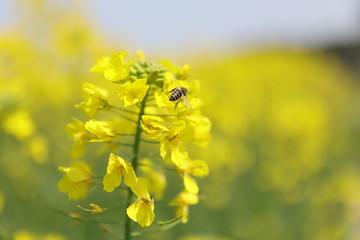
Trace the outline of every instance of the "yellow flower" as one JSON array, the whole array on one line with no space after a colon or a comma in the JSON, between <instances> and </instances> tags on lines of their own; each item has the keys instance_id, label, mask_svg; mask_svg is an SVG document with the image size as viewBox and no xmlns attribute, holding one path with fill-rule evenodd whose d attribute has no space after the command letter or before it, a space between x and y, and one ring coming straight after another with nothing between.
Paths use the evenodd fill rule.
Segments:
<instances>
[{"instance_id":1,"label":"yellow flower","mask_svg":"<svg viewBox=\"0 0 360 240\"><path fill-rule=\"evenodd\" d=\"M200 115L190 114L192 115L186 115L186 119L187 119L189 124L192 128L193 134L193 143L198 145L199 146L203 147L207 146L207 145L211 139L211 133L210 135L211 126L211 122L207 117Z\"/></svg>"},{"instance_id":2,"label":"yellow flower","mask_svg":"<svg viewBox=\"0 0 360 240\"><path fill-rule=\"evenodd\" d=\"M177 170L180 176L183 178L184 182L185 189L189 192L194 193L198 193L199 189L199 188L196 181L195 180L191 175L201 178L206 176L209 174L209 170L208 166L205 161L200 160L196 160L192 161L188 159L184 160L176 163L176 164L178 168Z\"/></svg>"},{"instance_id":3,"label":"yellow flower","mask_svg":"<svg viewBox=\"0 0 360 240\"><path fill-rule=\"evenodd\" d=\"M85 163L80 161L77 161L72 163L70 167L59 167L59 170L65 173L62 179L58 183L58 190L61 192L66 192L69 198L73 200L78 200L86 197L88 193L90 186L92 182L91 175L91 170L89 166Z\"/></svg>"},{"instance_id":4,"label":"yellow flower","mask_svg":"<svg viewBox=\"0 0 360 240\"><path fill-rule=\"evenodd\" d=\"M131 186L131 189L134 194L138 197L136 201L127 208L127 214L129 218L138 223L142 227L151 225L155 217L154 210L154 204L153 200L148 192L147 184L144 178L138 178L138 180L137 185Z\"/></svg>"},{"instance_id":5,"label":"yellow flower","mask_svg":"<svg viewBox=\"0 0 360 240\"><path fill-rule=\"evenodd\" d=\"M175 77L173 73L167 72L165 76L163 85L163 89L159 90L154 93L155 101L158 107L163 108L165 107L169 109L168 110L174 109L173 107L174 103L169 100L169 97L170 91L177 87L183 86L181 85L180 81L175 79Z\"/></svg>"},{"instance_id":6,"label":"yellow flower","mask_svg":"<svg viewBox=\"0 0 360 240\"><path fill-rule=\"evenodd\" d=\"M170 160L174 162L174 163L180 161L180 159L185 158L187 157L187 153L183 145L180 140L182 131L185 129L186 125L184 121L180 120L172 125L160 141L160 154L164 160L168 160L170 157Z\"/></svg>"},{"instance_id":7,"label":"yellow flower","mask_svg":"<svg viewBox=\"0 0 360 240\"><path fill-rule=\"evenodd\" d=\"M170 74L175 75L178 80L183 80L187 79L189 75L190 67L189 65L185 65L180 69L172 64L171 62L167 60L162 60L161 63L163 67L168 69Z\"/></svg>"},{"instance_id":8,"label":"yellow flower","mask_svg":"<svg viewBox=\"0 0 360 240\"><path fill-rule=\"evenodd\" d=\"M198 195L190 192L184 191L183 191L172 201L170 202L170 206L176 206L178 207L176 211L176 217L182 217L181 220L182 223L186 223L188 222L189 214L189 205L194 205L198 203L199 199L198 200Z\"/></svg>"},{"instance_id":9,"label":"yellow flower","mask_svg":"<svg viewBox=\"0 0 360 240\"><path fill-rule=\"evenodd\" d=\"M123 85L119 87L119 96L124 102L124 106L127 107L135 104L142 101L146 94L148 89L149 89L149 85L146 84L147 80L146 78L141 78L143 79L139 79L134 82L126 81Z\"/></svg>"},{"instance_id":10,"label":"yellow flower","mask_svg":"<svg viewBox=\"0 0 360 240\"><path fill-rule=\"evenodd\" d=\"M156 170L152 165L152 161L148 158L144 158L140 160L140 164L139 168L144 174L144 175L148 181L148 189L151 194L154 194L156 200L157 199L158 200L162 198L163 193L166 187L166 177L163 171Z\"/></svg>"},{"instance_id":11,"label":"yellow flower","mask_svg":"<svg viewBox=\"0 0 360 240\"><path fill-rule=\"evenodd\" d=\"M137 179L134 171L130 163L126 161L122 158L112 153L111 153L109 157L107 169L107 173L105 175L103 179L104 190L108 192L112 192L116 187L120 186L122 178L123 175L124 177L125 183L127 186L131 186L136 185L137 181Z\"/></svg>"},{"instance_id":12,"label":"yellow flower","mask_svg":"<svg viewBox=\"0 0 360 240\"><path fill-rule=\"evenodd\" d=\"M34 234L25 230L20 230L16 231L13 235L13 240L36 240L37 238L38 237Z\"/></svg>"},{"instance_id":13,"label":"yellow flower","mask_svg":"<svg viewBox=\"0 0 360 240\"><path fill-rule=\"evenodd\" d=\"M165 121L161 118L156 116L144 115L142 117L141 125L144 130L147 134L147 137L152 139L156 139L160 137L163 133L165 131L169 131L169 129L159 123Z\"/></svg>"},{"instance_id":14,"label":"yellow flower","mask_svg":"<svg viewBox=\"0 0 360 240\"><path fill-rule=\"evenodd\" d=\"M41 164L43 164L47 162L48 152L48 144L46 138L45 138L42 136L38 135L34 137L27 143L27 149L29 153L36 163Z\"/></svg>"},{"instance_id":15,"label":"yellow flower","mask_svg":"<svg viewBox=\"0 0 360 240\"><path fill-rule=\"evenodd\" d=\"M95 65L90 69L91 72L95 72L98 73L103 74L103 73L108 66L111 59L111 57L105 56L97 60Z\"/></svg>"},{"instance_id":16,"label":"yellow flower","mask_svg":"<svg viewBox=\"0 0 360 240\"><path fill-rule=\"evenodd\" d=\"M113 82L118 82L127 79L129 76L130 67L131 67L135 59L132 59L127 62L125 60L128 54L127 52L118 52L120 53L115 53L111 58L107 57L104 57L97 61L95 65L90 70L90 71L99 73L103 74L105 78Z\"/></svg>"},{"instance_id":17,"label":"yellow flower","mask_svg":"<svg viewBox=\"0 0 360 240\"><path fill-rule=\"evenodd\" d=\"M83 97L84 101L79 104L75 105L75 107L83 109L85 113L88 117L92 117L96 114L99 109L103 109L107 107L108 107L107 94L108 93L104 90L100 89L94 85L90 83L84 83L82 87Z\"/></svg>"},{"instance_id":18,"label":"yellow flower","mask_svg":"<svg viewBox=\"0 0 360 240\"><path fill-rule=\"evenodd\" d=\"M190 83L186 81L176 79L174 74L168 72L165 76L162 90L157 90L154 94L155 101L158 107L162 108L166 108L168 111L177 113L192 112L200 106L200 102L199 98L194 98L192 92L194 87L193 85L199 81L195 80L191 81ZM182 96L179 100L175 101L170 101L170 96L172 91L176 88L180 88L181 87L186 88L190 94L186 96ZM177 102L180 101L180 103Z\"/></svg>"},{"instance_id":19,"label":"yellow flower","mask_svg":"<svg viewBox=\"0 0 360 240\"><path fill-rule=\"evenodd\" d=\"M92 136L87 130L86 132L85 126L83 122L75 118L72 118L73 122L66 125L66 129L69 136L74 142L70 155L73 158L78 158L82 156L83 156L85 149L86 144L88 143L90 138L92 138Z\"/></svg>"},{"instance_id":20,"label":"yellow flower","mask_svg":"<svg viewBox=\"0 0 360 240\"><path fill-rule=\"evenodd\" d=\"M184 65L182 68L177 71L176 75L177 79L182 80L184 80L188 78L189 76L190 66L188 65Z\"/></svg>"},{"instance_id":21,"label":"yellow flower","mask_svg":"<svg viewBox=\"0 0 360 240\"><path fill-rule=\"evenodd\" d=\"M31 136L35 131L36 127L28 112L24 110L17 110L17 111L8 116L5 120L3 124L4 131L9 134L11 134L15 136L18 140L23 140Z\"/></svg>"},{"instance_id":22,"label":"yellow flower","mask_svg":"<svg viewBox=\"0 0 360 240\"><path fill-rule=\"evenodd\" d=\"M116 135L115 131L115 127L113 123L109 121L100 121L93 119L91 119L85 123L85 129L96 136L98 138L93 138L89 141L92 142L105 142L110 140Z\"/></svg>"},{"instance_id":23,"label":"yellow flower","mask_svg":"<svg viewBox=\"0 0 360 240\"><path fill-rule=\"evenodd\" d=\"M155 101L158 107L162 108L164 107L168 107L168 108L172 106L171 100L170 102L169 99L169 95L165 94L166 93L162 90L159 90L154 93ZM168 93L170 91L169 89Z\"/></svg>"}]
</instances>

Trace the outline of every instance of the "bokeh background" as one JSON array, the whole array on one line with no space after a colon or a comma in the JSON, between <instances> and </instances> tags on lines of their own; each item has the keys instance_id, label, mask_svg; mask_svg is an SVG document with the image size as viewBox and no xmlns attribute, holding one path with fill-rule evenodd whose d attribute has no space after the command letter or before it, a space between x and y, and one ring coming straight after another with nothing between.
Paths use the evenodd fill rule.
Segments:
<instances>
[{"instance_id":1,"label":"bokeh background","mask_svg":"<svg viewBox=\"0 0 360 240\"><path fill-rule=\"evenodd\" d=\"M184 240L219 239L300 239L328 240L337 239L360 239L360 108L360 70L360 2L356 0L330 1L321 0L315 1L229 1L121 1L1 0L0 5L0 239L30 240L35 239L57 240L72 239L114 239L96 223L76 223L58 212L76 211L77 202L68 202L66 195L58 192L56 185L62 174L56 169L61 165L66 166L72 161L69 155L72 143L66 134L65 126L73 116L82 117L81 112L73 106L81 100L81 85L84 81L100 83L103 78L88 71L99 57L123 50L133 52L141 48L148 58L156 60L169 59L179 66L187 63L191 65L191 77L201 79L201 96L204 102L203 113L213 121L212 141L206 149L191 149L193 154L207 161L212 173L201 181L201 203L191 208L190 223L179 225L164 233L146 235L139 239L180 239ZM90 164L100 160L88 154L85 158ZM105 195L91 197L107 202ZM84 200L79 203L85 205L90 201Z\"/></svg>"}]
</instances>

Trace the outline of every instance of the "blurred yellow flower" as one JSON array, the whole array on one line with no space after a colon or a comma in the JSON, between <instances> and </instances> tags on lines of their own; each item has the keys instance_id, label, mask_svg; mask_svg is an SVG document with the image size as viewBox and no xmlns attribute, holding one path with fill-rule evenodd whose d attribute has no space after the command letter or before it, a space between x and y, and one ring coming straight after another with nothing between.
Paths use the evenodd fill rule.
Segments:
<instances>
[{"instance_id":1,"label":"blurred yellow flower","mask_svg":"<svg viewBox=\"0 0 360 240\"><path fill-rule=\"evenodd\" d=\"M47 160L48 154L48 143L46 138L42 136L38 135L29 140L27 143L27 148L29 153L35 162L41 164L46 163L48 159Z\"/></svg>"},{"instance_id":2,"label":"blurred yellow flower","mask_svg":"<svg viewBox=\"0 0 360 240\"><path fill-rule=\"evenodd\" d=\"M107 171L103 179L103 182L104 190L108 192L112 192L116 187L120 186L122 178L122 176L124 176L125 184L128 186L132 186L137 184L137 179L133 168L130 163L126 161L122 158L112 153L111 153L109 157L107 169Z\"/></svg>"},{"instance_id":3,"label":"blurred yellow flower","mask_svg":"<svg viewBox=\"0 0 360 240\"><path fill-rule=\"evenodd\" d=\"M103 74L105 78L113 82L124 80L129 76L130 67L131 67L134 61L134 59L130 59L127 63L125 60L128 54L127 52L118 52L120 53L115 53L111 58L107 57L104 57L98 60L95 65L90 70L90 71L99 73Z\"/></svg>"},{"instance_id":4,"label":"blurred yellow flower","mask_svg":"<svg viewBox=\"0 0 360 240\"><path fill-rule=\"evenodd\" d=\"M91 175L91 170L89 166L84 162L78 161L74 161L70 167L59 167L59 170L65 173L62 179L58 183L58 190L61 192L67 193L69 199L74 200L78 200L83 198L87 196L90 186L92 182Z\"/></svg>"},{"instance_id":5,"label":"blurred yellow flower","mask_svg":"<svg viewBox=\"0 0 360 240\"><path fill-rule=\"evenodd\" d=\"M138 223L142 227L151 225L155 217L154 210L154 202L153 200L148 192L147 184L144 178L138 178L138 180L137 185L131 186L131 188L132 192L136 194L137 198L138 197L136 201L127 208L127 214L129 218Z\"/></svg>"},{"instance_id":6,"label":"blurred yellow flower","mask_svg":"<svg viewBox=\"0 0 360 240\"><path fill-rule=\"evenodd\" d=\"M162 198L164 190L165 190L167 184L166 177L163 171L157 170L153 167L153 165L152 161L148 158L144 158L140 160L140 164L139 169L143 172L144 176L148 181L148 189L151 194L154 194L155 199L158 200Z\"/></svg>"},{"instance_id":7,"label":"blurred yellow flower","mask_svg":"<svg viewBox=\"0 0 360 240\"><path fill-rule=\"evenodd\" d=\"M186 64L186 66L185 64L182 68L178 69L177 73L176 74L176 78L180 80L184 80L188 78L189 76L190 66Z\"/></svg>"},{"instance_id":8,"label":"blurred yellow flower","mask_svg":"<svg viewBox=\"0 0 360 240\"><path fill-rule=\"evenodd\" d=\"M123 84L123 85L119 87L119 95L120 99L122 99L124 103L124 106L127 107L135 104L142 101L146 94L148 89L149 89L149 85L146 84L147 80L146 78L142 78L137 80L133 82L128 81Z\"/></svg>"},{"instance_id":9,"label":"blurred yellow flower","mask_svg":"<svg viewBox=\"0 0 360 240\"><path fill-rule=\"evenodd\" d=\"M89 133L85 128L85 124L81 121L75 118L72 118L73 122L66 125L66 129L69 136L74 142L70 155L73 158L78 158L82 156L83 156L85 149L86 144L88 143L90 138L92 138L92 134Z\"/></svg>"},{"instance_id":10,"label":"blurred yellow flower","mask_svg":"<svg viewBox=\"0 0 360 240\"><path fill-rule=\"evenodd\" d=\"M16 231L13 235L13 240L37 240L37 236L30 232L23 230L18 230L20 231Z\"/></svg>"},{"instance_id":11,"label":"blurred yellow flower","mask_svg":"<svg viewBox=\"0 0 360 240\"><path fill-rule=\"evenodd\" d=\"M190 114L191 115L186 115L186 119L187 119L189 124L192 128L193 134L193 143L199 145L197 146L206 147L209 142L210 142L211 138L210 129L211 131L211 123L210 119L204 116L200 115Z\"/></svg>"},{"instance_id":12,"label":"blurred yellow flower","mask_svg":"<svg viewBox=\"0 0 360 240\"><path fill-rule=\"evenodd\" d=\"M35 131L36 127L28 112L25 110L17 110L6 118L3 124L3 128L6 133L14 135L18 140L23 140L33 135Z\"/></svg>"},{"instance_id":13,"label":"blurred yellow flower","mask_svg":"<svg viewBox=\"0 0 360 240\"><path fill-rule=\"evenodd\" d=\"M159 123L164 121L161 117L146 115L144 115L142 116L141 125L143 129L146 133L146 135L148 138L155 139L159 138L163 133L165 131L169 131L169 129L163 125Z\"/></svg>"},{"instance_id":14,"label":"blurred yellow flower","mask_svg":"<svg viewBox=\"0 0 360 240\"><path fill-rule=\"evenodd\" d=\"M63 240L67 239L65 238L59 234L53 233L49 233L43 236L40 236L28 231L24 230L18 230L20 231L16 231L13 235L13 240Z\"/></svg>"},{"instance_id":15,"label":"blurred yellow flower","mask_svg":"<svg viewBox=\"0 0 360 240\"><path fill-rule=\"evenodd\" d=\"M82 87L82 89L83 97L84 101L76 105L75 106L75 107L80 108L82 108L85 113L88 117L94 117L96 114L98 110L107 108L108 106L107 95L107 91L101 89L90 83L85 82Z\"/></svg>"},{"instance_id":16,"label":"blurred yellow flower","mask_svg":"<svg viewBox=\"0 0 360 240\"><path fill-rule=\"evenodd\" d=\"M196 160L192 161L188 159L181 159L183 160L176 163L174 163L178 166L177 170L180 176L183 178L184 182L185 189L189 192L194 193L198 193L199 189L199 188L196 181L195 180L191 175L201 178L207 176L209 173L209 168L205 161L200 160Z\"/></svg>"},{"instance_id":17,"label":"blurred yellow flower","mask_svg":"<svg viewBox=\"0 0 360 240\"><path fill-rule=\"evenodd\" d=\"M93 119L91 119L85 123L85 129L96 136L98 138L92 138L91 137L90 142L105 142L111 140L115 135L115 126L112 122L108 121L100 121Z\"/></svg>"},{"instance_id":18,"label":"blurred yellow flower","mask_svg":"<svg viewBox=\"0 0 360 240\"><path fill-rule=\"evenodd\" d=\"M183 191L172 201L171 201L169 205L172 206L176 206L178 207L176 211L176 217L182 217L181 220L182 223L186 223L188 222L189 214L189 205L194 205L198 203L199 201L198 195L190 192L184 191Z\"/></svg>"},{"instance_id":19,"label":"blurred yellow flower","mask_svg":"<svg viewBox=\"0 0 360 240\"><path fill-rule=\"evenodd\" d=\"M55 233L51 233L47 234L41 239L46 240L66 240L66 238L59 234Z\"/></svg>"}]
</instances>

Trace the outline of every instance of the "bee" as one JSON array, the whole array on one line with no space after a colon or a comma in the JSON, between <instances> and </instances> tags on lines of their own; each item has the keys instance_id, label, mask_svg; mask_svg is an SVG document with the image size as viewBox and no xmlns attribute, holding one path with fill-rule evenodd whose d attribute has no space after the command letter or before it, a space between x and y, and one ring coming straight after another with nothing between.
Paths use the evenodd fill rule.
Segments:
<instances>
[{"instance_id":1,"label":"bee","mask_svg":"<svg viewBox=\"0 0 360 240\"><path fill-rule=\"evenodd\" d=\"M176 105L175 103L175 108L181 100L182 98L186 106L190 109L192 109L192 108L189 101L187 97L188 91L186 88L182 87L176 87L170 91L171 93L170 97L169 98L170 101L177 101Z\"/></svg>"}]
</instances>

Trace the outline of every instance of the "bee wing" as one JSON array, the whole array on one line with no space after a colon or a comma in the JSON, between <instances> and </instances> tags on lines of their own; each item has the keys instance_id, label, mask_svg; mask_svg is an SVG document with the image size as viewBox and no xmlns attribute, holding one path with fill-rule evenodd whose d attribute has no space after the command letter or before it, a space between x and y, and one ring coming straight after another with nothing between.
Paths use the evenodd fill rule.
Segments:
<instances>
[{"instance_id":1,"label":"bee wing","mask_svg":"<svg viewBox=\"0 0 360 240\"><path fill-rule=\"evenodd\" d=\"M193 109L187 97L188 96L183 96L183 100L188 109L193 110Z\"/></svg>"}]
</instances>

